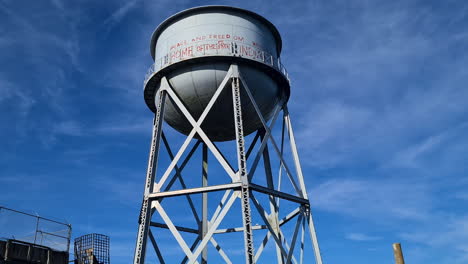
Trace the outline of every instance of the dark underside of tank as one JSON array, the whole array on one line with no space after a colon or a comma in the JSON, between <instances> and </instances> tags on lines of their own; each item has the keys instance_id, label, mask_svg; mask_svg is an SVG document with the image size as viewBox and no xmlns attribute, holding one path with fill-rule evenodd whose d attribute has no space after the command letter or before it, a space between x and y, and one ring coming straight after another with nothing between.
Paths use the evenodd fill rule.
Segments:
<instances>
[{"instance_id":1,"label":"dark underside of tank","mask_svg":"<svg viewBox=\"0 0 468 264\"><path fill-rule=\"evenodd\" d=\"M265 120L270 120L276 107L285 103L289 96L289 83L280 73L268 66L244 60L226 61L226 58L219 60L202 60L179 63L175 67L171 64L171 69L159 72L146 85L145 96L152 85L154 90L159 89L160 80L163 76L167 78L171 86L195 120L199 118L218 87L225 77L232 62L236 63L239 67L240 74L248 87ZM224 88L218 99L201 125L202 129L212 141L228 141L236 138L235 131L231 78ZM246 136L262 128L262 124L250 99L247 94L244 85L240 82L241 104L244 134ZM166 100L164 120L172 127L185 135L189 134L193 127L170 99ZM146 97L147 104L154 112L154 94L150 102ZM187 78L180 78L188 75L192 84L187 84ZM197 133L194 138L200 138ZM208 77L202 74L208 73Z\"/></svg>"}]
</instances>

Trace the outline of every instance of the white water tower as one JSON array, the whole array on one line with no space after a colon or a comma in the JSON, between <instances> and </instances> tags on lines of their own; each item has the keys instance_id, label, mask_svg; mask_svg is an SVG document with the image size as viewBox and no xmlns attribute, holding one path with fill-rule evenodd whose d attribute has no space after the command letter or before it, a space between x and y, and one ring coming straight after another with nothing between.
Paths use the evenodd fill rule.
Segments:
<instances>
[{"instance_id":1,"label":"white water tower","mask_svg":"<svg viewBox=\"0 0 468 264\"><path fill-rule=\"evenodd\" d=\"M215 238L224 233L243 232L246 263L265 262L259 260L268 241L276 245L276 263L292 263L303 257L303 246L298 249L298 237L304 242L304 232L309 233L317 264L322 263L308 198L287 106L290 92L289 77L280 60L282 42L279 32L273 24L261 16L248 10L225 6L204 6L189 9L173 15L158 26L152 36L150 50L154 63L145 78L144 87L145 102L155 115L151 148L134 259L134 264L144 264L148 238L153 245L159 262L165 263L164 250L160 249L163 241L153 234L150 227L169 229L184 253L182 263L207 263L211 243L226 263L232 263L229 256ZM164 209L170 197L186 196L193 210L194 218L201 216L197 227L176 226ZM179 179L183 183L183 167L198 147L202 148L201 187L173 189L173 182ZM207 180L208 152L212 154L229 176L224 184L209 185ZM163 131L163 120L185 136L184 142L178 151L173 153ZM242 226L220 229L220 223L238 200L241 206ZM170 154L172 160L167 168L158 168L158 157L161 144ZM209 215L208 204L210 192L224 192L222 199L214 203L217 207L213 215ZM235 150L222 152L217 146L220 142L235 140ZM295 204L295 209L289 212L281 212L279 205L281 199ZM287 238L281 229L283 225L295 220L294 232ZM195 243L188 243L180 233L185 232L199 234ZM201 195L200 213L194 207L191 195ZM253 240L257 230L267 232L262 241ZM281 127L279 138L275 139L273 131L277 122ZM278 174L273 173L272 160L278 160ZM154 179L157 168L165 170L160 179ZM153 212L158 214L163 222L152 222ZM238 164L230 164L227 157L234 155ZM291 189L284 190L284 182L289 182ZM265 199L256 199L262 195L266 196L269 202L265 204ZM257 171L260 162L265 172ZM263 185L254 181L261 176ZM256 211L257 219L253 219L252 209ZM285 144L290 146L290 151L284 151ZM184 161L180 157L189 152ZM252 133L250 142L245 138ZM190 150L189 145L194 142L194 146ZM292 158L285 158L286 152Z\"/></svg>"}]
</instances>

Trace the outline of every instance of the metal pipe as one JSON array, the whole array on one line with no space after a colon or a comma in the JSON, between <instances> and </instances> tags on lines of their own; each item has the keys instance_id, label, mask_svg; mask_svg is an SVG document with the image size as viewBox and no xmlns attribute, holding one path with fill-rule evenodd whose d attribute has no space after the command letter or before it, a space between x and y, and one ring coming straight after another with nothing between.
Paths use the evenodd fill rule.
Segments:
<instances>
[{"instance_id":1,"label":"metal pipe","mask_svg":"<svg viewBox=\"0 0 468 264\"><path fill-rule=\"evenodd\" d=\"M36 233L44 234L46 235L53 236L61 238L68 239L68 237L63 236L52 233L46 232L41 230L37 230Z\"/></svg>"},{"instance_id":2,"label":"metal pipe","mask_svg":"<svg viewBox=\"0 0 468 264\"><path fill-rule=\"evenodd\" d=\"M2 209L25 215L26 215L39 218L45 220L59 224L63 225L68 226L68 224L64 223L58 221L43 217L36 215L31 214L16 210L2 206L0 206L0 210Z\"/></svg>"},{"instance_id":3,"label":"metal pipe","mask_svg":"<svg viewBox=\"0 0 468 264\"><path fill-rule=\"evenodd\" d=\"M36 224L35 235L34 240L34 244L36 244L37 235L39 226L39 218L40 217L36 216L37 219Z\"/></svg>"},{"instance_id":4,"label":"metal pipe","mask_svg":"<svg viewBox=\"0 0 468 264\"><path fill-rule=\"evenodd\" d=\"M72 230L71 224L69 224L68 227L69 227L68 230L67 247L67 252L69 252L70 248L70 241Z\"/></svg>"}]
</instances>

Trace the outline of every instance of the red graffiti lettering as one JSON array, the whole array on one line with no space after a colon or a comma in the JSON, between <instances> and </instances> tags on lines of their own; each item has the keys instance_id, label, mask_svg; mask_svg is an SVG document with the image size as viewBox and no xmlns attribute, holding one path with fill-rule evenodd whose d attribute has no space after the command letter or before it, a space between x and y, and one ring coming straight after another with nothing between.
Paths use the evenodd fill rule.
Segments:
<instances>
[{"instance_id":1,"label":"red graffiti lettering","mask_svg":"<svg viewBox=\"0 0 468 264\"><path fill-rule=\"evenodd\" d=\"M190 46L183 49L181 49L171 52L170 55L171 60L182 59L193 56L193 46Z\"/></svg>"}]
</instances>

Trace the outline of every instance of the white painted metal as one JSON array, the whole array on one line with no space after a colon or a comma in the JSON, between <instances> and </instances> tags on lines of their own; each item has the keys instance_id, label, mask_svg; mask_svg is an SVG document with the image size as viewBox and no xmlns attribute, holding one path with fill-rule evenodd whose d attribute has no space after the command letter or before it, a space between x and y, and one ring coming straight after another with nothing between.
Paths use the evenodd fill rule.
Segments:
<instances>
[{"instance_id":1,"label":"white painted metal","mask_svg":"<svg viewBox=\"0 0 468 264\"><path fill-rule=\"evenodd\" d=\"M198 146L200 142L198 141L188 155L180 167L176 165L174 168L176 172L173 178L175 181L176 177L179 181L183 189L187 189L187 187L181 175L181 172L190 158L193 154L194 151ZM193 201L189 195L185 195L186 198L197 223L201 221L200 220ZM167 140L164 133L162 133L161 138L163 141L165 147L168 154L171 159L174 159L174 156ZM169 185L167 189L166 191L170 190L170 186ZM173 180L171 180L170 185L172 185ZM161 203L163 199L160 199Z\"/></svg>"},{"instance_id":2,"label":"white painted metal","mask_svg":"<svg viewBox=\"0 0 468 264\"><path fill-rule=\"evenodd\" d=\"M285 249L289 251L290 250L290 246L289 246L288 242L281 229L279 231L281 236L283 245L284 245ZM292 257L292 262L295 264L297 264L298 263L294 255ZM288 264L290 264L289 262Z\"/></svg>"},{"instance_id":3,"label":"white painted metal","mask_svg":"<svg viewBox=\"0 0 468 264\"><path fill-rule=\"evenodd\" d=\"M295 246L298 233L300 227L303 219L303 215L299 215L298 220L297 220L295 229L291 244L291 247L290 247L286 263L290 263L293 255Z\"/></svg>"},{"instance_id":4,"label":"white painted metal","mask_svg":"<svg viewBox=\"0 0 468 264\"><path fill-rule=\"evenodd\" d=\"M295 216L299 214L301 210L301 208L297 208L295 209L286 216L279 221L279 225L281 226L285 224L295 217Z\"/></svg>"},{"instance_id":5,"label":"white painted metal","mask_svg":"<svg viewBox=\"0 0 468 264\"><path fill-rule=\"evenodd\" d=\"M200 243L200 244L195 251L192 256L187 255L189 258L189 263L197 263L196 259L201 252L209 241L226 214L229 210L237 197L238 197L239 193L239 191L235 191L231 196L221 211L219 215L216 219L212 218L210 222L211 223L209 230L208 230L206 235Z\"/></svg>"},{"instance_id":6,"label":"white painted metal","mask_svg":"<svg viewBox=\"0 0 468 264\"><path fill-rule=\"evenodd\" d=\"M187 188L184 185L181 175L180 175L182 170L183 170L187 163L191 158L194 153L197 149L201 142L197 141L188 154L180 166L181 167L175 166L174 168L176 169L176 173L164 189L164 192L170 190L172 186L175 182L178 179L183 187L183 188ZM172 151L164 140L165 137L161 137L165 143L166 149L172 161L173 158L174 160L174 156L172 152ZM164 134L165 133L161 134L164 135ZM197 220L199 220L198 217Z\"/></svg>"},{"instance_id":7,"label":"white painted metal","mask_svg":"<svg viewBox=\"0 0 468 264\"><path fill-rule=\"evenodd\" d=\"M249 180L251 180L256 170L258 163L267 144L271 134L271 129L268 129L263 137L260 147L251 166L249 176ZM281 111L281 107L277 107L274 114L271 122L270 123L270 128L271 128L275 125L277 117Z\"/></svg>"},{"instance_id":8,"label":"white painted metal","mask_svg":"<svg viewBox=\"0 0 468 264\"><path fill-rule=\"evenodd\" d=\"M157 201L153 201L153 203L156 209L165 223L166 223L169 229L175 238L186 255L190 259L188 260L193 260L189 263L198 263L194 257L193 259L193 254L192 252L179 232L165 211L162 207L160 203L156 200Z\"/></svg>"},{"instance_id":9,"label":"white painted metal","mask_svg":"<svg viewBox=\"0 0 468 264\"><path fill-rule=\"evenodd\" d=\"M291 122L289 115L289 112L286 105L284 110L285 114L285 119L287 124L287 128L292 152L298 176L299 181L304 197L308 198L307 191L305 184L302 171L295 141L295 139ZM318 264L322 264L322 260L315 228L312 217L312 213L309 205L306 209L307 219L310 231L310 235L312 240L316 262Z\"/></svg>"},{"instance_id":10,"label":"white painted metal","mask_svg":"<svg viewBox=\"0 0 468 264\"><path fill-rule=\"evenodd\" d=\"M169 54L168 65L188 58L211 54L216 55L221 53L230 56L234 55L232 51L227 45L233 43L238 45L238 54L253 59L257 59L256 56L251 56L244 50L241 51L241 44L256 50L262 50L273 56L273 60L277 60L280 52L281 39L279 39L279 34L271 23L257 15L245 10L229 7L199 7L186 10L171 17L162 23L154 33L152 39L151 53L157 61L162 59ZM217 46L209 46L213 44Z\"/></svg>"},{"instance_id":11,"label":"white painted metal","mask_svg":"<svg viewBox=\"0 0 468 264\"><path fill-rule=\"evenodd\" d=\"M196 131L198 134L208 147L229 175L234 181L237 177L229 164L219 152L212 142L200 126L204 119L208 113L221 92L225 86L220 86L217 91L213 96L209 103L197 122L195 120L185 106L172 89L167 89L168 94L175 103L180 111L181 111L188 120L193 127L192 131L191 131L183 145L179 151L181 153L183 153L188 145L186 142L191 139ZM168 169L161 179L165 180L169 173ZM177 160L171 163L170 168L174 166L179 157L176 155ZM230 78L225 78L225 81L222 82L223 85ZM157 186L160 187L164 181L162 183L158 183Z\"/></svg>"},{"instance_id":12,"label":"white painted metal","mask_svg":"<svg viewBox=\"0 0 468 264\"><path fill-rule=\"evenodd\" d=\"M243 232L245 230L244 227L235 227L237 228L220 229L216 230L215 233L216 234L220 234L236 232ZM266 225L252 225L252 230L256 230L267 229Z\"/></svg>"},{"instance_id":13,"label":"white painted metal","mask_svg":"<svg viewBox=\"0 0 468 264\"><path fill-rule=\"evenodd\" d=\"M305 227L306 221L303 220L302 224L301 237L301 241L300 258L300 264L303 264L304 254L304 245L305 231Z\"/></svg>"},{"instance_id":14,"label":"white painted metal","mask_svg":"<svg viewBox=\"0 0 468 264\"><path fill-rule=\"evenodd\" d=\"M230 67L230 62L235 61L243 71L243 75L251 87L255 87L253 94L256 101L261 107L262 114L266 119L270 118L276 105L289 96L289 84L287 74L280 60L281 44L281 38L276 28L267 20L259 15L249 11L237 8L222 6L206 6L189 9L170 17L157 28L153 35L151 45L151 52L155 61L145 81L145 100L149 107L155 112L153 96L155 90L159 89L163 84L159 81L160 75L164 75L176 93L195 119L198 118L221 82ZM215 110L207 118L203 130L212 141L223 141L235 139L234 126L234 120L218 113L224 113L231 114L233 110L229 103L231 99L229 94L224 94L218 104L214 106ZM167 101L165 119L167 123L182 133L188 135L192 129L191 125L177 109L171 101ZM244 115L253 117L244 119L244 130L245 136L255 131L262 126L252 106L244 105Z\"/></svg>"},{"instance_id":15,"label":"white painted metal","mask_svg":"<svg viewBox=\"0 0 468 264\"><path fill-rule=\"evenodd\" d=\"M268 189L273 190L275 190L273 179L272 171L269 152L268 147L266 147L263 153L264 166ZM278 236L278 234L277 230L279 230L279 218L278 220L279 209L277 205L276 200L274 195L269 195L270 207L270 219L274 228L275 228L276 235ZM283 262L283 258L281 252L281 251L278 245L275 245L276 249L277 256L277 260L278 264Z\"/></svg>"},{"instance_id":16,"label":"white painted metal","mask_svg":"<svg viewBox=\"0 0 468 264\"><path fill-rule=\"evenodd\" d=\"M287 252L284 248L279 238L275 233L276 233L274 229L270 224L268 220L268 215L266 212L254 196L251 197L252 201L260 215L263 220L267 226L271 235L275 241L278 246L279 246L283 257L285 257L287 256Z\"/></svg>"},{"instance_id":17,"label":"white painted metal","mask_svg":"<svg viewBox=\"0 0 468 264\"><path fill-rule=\"evenodd\" d=\"M226 254L221 247L216 241L213 237L210 240L210 241L217 250L223 259L227 264L232 264L232 262Z\"/></svg>"},{"instance_id":18,"label":"white painted metal","mask_svg":"<svg viewBox=\"0 0 468 264\"><path fill-rule=\"evenodd\" d=\"M285 169L290 180L298 194L302 197L304 197L303 194L297 185L291 173L282 156L281 152L277 146L275 141L273 137L271 137L271 131L269 131L269 127L268 127L264 118L263 117L261 112L247 85L243 79L242 77L240 78L244 86L246 92L262 124L264 129L268 132L270 132L268 138L273 146L279 157L282 163L282 165Z\"/></svg>"},{"instance_id":19,"label":"white painted metal","mask_svg":"<svg viewBox=\"0 0 468 264\"><path fill-rule=\"evenodd\" d=\"M261 244L257 250L255 257L255 262L258 262L258 260L262 253L271 236L271 232L268 232L264 238ZM281 250L280 252L280 258L281 258L278 262L278 263L282 263L282 259Z\"/></svg>"},{"instance_id":20,"label":"white painted metal","mask_svg":"<svg viewBox=\"0 0 468 264\"><path fill-rule=\"evenodd\" d=\"M281 144L280 153L282 157L283 155L284 145L285 127L285 123L284 116L282 120L281 135ZM276 190L280 190L281 189L282 177L283 167L282 163L279 164L278 175L278 189ZM277 203L279 207L280 202L278 197L277 199Z\"/></svg>"},{"instance_id":21,"label":"white painted metal","mask_svg":"<svg viewBox=\"0 0 468 264\"><path fill-rule=\"evenodd\" d=\"M145 260L146 246L149 230L149 226L151 215L149 200L146 196L154 191L155 172L157 165L160 141L160 137L162 132L162 128L164 111L164 103L166 95L165 91L159 91L158 102L153 125L152 139L149 158L148 167L145 184L143 203L142 204L139 221L139 227L134 257L134 263L144 263Z\"/></svg>"},{"instance_id":22,"label":"white painted metal","mask_svg":"<svg viewBox=\"0 0 468 264\"><path fill-rule=\"evenodd\" d=\"M231 81L232 85L232 92L236 137L238 168L238 174L242 183L241 192L242 211L244 232L244 238L246 263L254 263L254 254L253 237L251 221L251 213L249 192L250 194L247 167L247 163L245 155L245 144L243 128L243 123L240 89L240 78L237 64L232 65L233 72L233 76Z\"/></svg>"},{"instance_id":23,"label":"white painted metal","mask_svg":"<svg viewBox=\"0 0 468 264\"><path fill-rule=\"evenodd\" d=\"M145 245L148 238L152 241L153 246L160 263L164 261L164 251L158 249L157 238L152 237L148 226L169 229L186 256L181 263L197 263L208 260L205 253L210 242L226 263L233 263L214 236L234 232L243 232L245 239L245 249L246 263L250 264L259 261L266 245L271 237L276 242L278 263L298 263L293 253L297 241L301 232L301 263L303 257L304 223L308 224L317 264L322 264L308 199L287 107L283 107L283 132L280 148L276 143L271 132L282 109L278 104L269 125L263 117L247 83L243 79L242 71L233 64L224 79L197 120L190 113L167 80L162 78L163 87L160 88L159 106L161 111L155 111L160 117L163 109L164 100L171 100L193 127L178 152L174 156L165 135L158 130L160 126L155 126L150 154L149 171L154 172L157 154L153 146L159 146L159 140L163 141L169 156L172 160L161 178L154 186L153 190L145 191L144 201L151 203L165 223L151 222L151 209L147 208L141 212L148 217L140 227L137 245ZM233 111L236 130L237 172L231 166L206 133L202 125L204 120L218 100L223 100L219 96L228 84L232 89ZM230 182L219 185L210 185L205 180L201 187L187 189L181 172L199 144L203 144L206 151L210 151L229 177ZM176 226L161 205L162 200L181 195L186 196L194 216L200 224L199 230L182 226ZM247 102L254 109L262 125L256 138L247 152L245 150L244 134L242 130L243 106ZM279 182L276 189L273 182L268 147L269 142L279 156L280 168L284 168L292 184L298 190L293 194L282 192ZM226 191L209 221L206 206L202 206L202 219L199 219L197 210L190 195L201 193L208 200L208 193L215 191ZM219 225L225 218L236 199L240 197L244 227L238 227L219 229ZM267 187L252 183L253 175L261 159L263 157ZM285 129L288 133L296 174L286 163L283 150ZM279 202L282 198L297 204L297 208L279 220ZM281 227L296 217L298 218L294 232L290 237L291 248ZM268 232L254 255L253 238L256 230L268 229ZM260 216L261 225L251 225L250 201L252 201ZM247 172L247 157L253 150L258 138L262 139L249 172ZM269 214L252 192L257 192L268 196ZM180 232L200 234L190 248ZM139 258L135 257L134 264L143 264L145 247L141 247ZM172 190L172 185L178 178L184 189ZM188 148L196 132L201 137L192 148ZM185 152L190 152L179 167L178 164ZM241 100L244 91L247 101ZM206 161L206 152L201 159ZM204 168L202 175L207 172ZM175 172L174 176L168 177Z\"/></svg>"},{"instance_id":24,"label":"white painted metal","mask_svg":"<svg viewBox=\"0 0 468 264\"><path fill-rule=\"evenodd\" d=\"M225 204L230 195L232 191L232 189L227 189L229 190L226 190L221 200L218 205L218 206L212 216L216 218Z\"/></svg>"}]
</instances>

